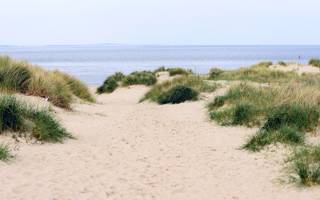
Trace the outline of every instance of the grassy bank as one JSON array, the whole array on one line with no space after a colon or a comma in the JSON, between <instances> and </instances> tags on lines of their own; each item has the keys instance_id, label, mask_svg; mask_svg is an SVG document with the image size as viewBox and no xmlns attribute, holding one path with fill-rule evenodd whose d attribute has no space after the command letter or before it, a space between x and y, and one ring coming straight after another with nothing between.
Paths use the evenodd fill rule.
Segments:
<instances>
[{"instance_id":1,"label":"grassy bank","mask_svg":"<svg viewBox=\"0 0 320 200\"><path fill-rule=\"evenodd\" d=\"M94 98L90 93L87 87L82 82L75 78L71 76L61 72L57 71L48 71L36 66L23 61L14 60L9 57L5 56L0 56L0 90L3 92L18 92L23 94L37 96L46 98L55 105L60 107L69 109L70 105L73 100L73 97L77 97L86 101L94 102Z\"/></svg>"},{"instance_id":2,"label":"grassy bank","mask_svg":"<svg viewBox=\"0 0 320 200\"><path fill-rule=\"evenodd\" d=\"M17 100L14 96L5 95L0 97L0 134L6 131L21 133L29 133L28 137L32 137L45 142L62 142L66 138L73 138L60 124L48 110L41 110L35 109L28 105L24 103Z\"/></svg>"}]
</instances>

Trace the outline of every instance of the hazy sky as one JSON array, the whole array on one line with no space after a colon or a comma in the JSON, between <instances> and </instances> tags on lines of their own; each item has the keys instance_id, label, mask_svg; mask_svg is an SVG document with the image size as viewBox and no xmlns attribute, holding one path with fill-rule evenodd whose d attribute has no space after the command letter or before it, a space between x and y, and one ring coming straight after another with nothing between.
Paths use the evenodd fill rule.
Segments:
<instances>
[{"instance_id":1,"label":"hazy sky","mask_svg":"<svg viewBox=\"0 0 320 200\"><path fill-rule=\"evenodd\" d=\"M109 43L138 44L209 44L213 45L234 44L320 44L320 14L319 10L320 0L182 0L1 0L0 9L1 28L0 33L0 45L27 45Z\"/></svg>"}]
</instances>

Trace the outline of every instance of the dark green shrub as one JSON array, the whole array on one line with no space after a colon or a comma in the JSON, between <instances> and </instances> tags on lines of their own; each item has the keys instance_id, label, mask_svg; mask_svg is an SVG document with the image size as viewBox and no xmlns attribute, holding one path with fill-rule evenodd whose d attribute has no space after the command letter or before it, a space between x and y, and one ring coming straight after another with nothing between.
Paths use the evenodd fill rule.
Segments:
<instances>
[{"instance_id":1,"label":"dark green shrub","mask_svg":"<svg viewBox=\"0 0 320 200\"><path fill-rule=\"evenodd\" d=\"M140 85L138 84L150 86L155 84L157 80L155 75L154 74L154 73L147 71L143 71L141 72L134 72L125 77L122 81L122 83L124 86L135 85Z\"/></svg>"},{"instance_id":2,"label":"dark green shrub","mask_svg":"<svg viewBox=\"0 0 320 200\"><path fill-rule=\"evenodd\" d=\"M196 100L199 94L198 92L190 87L182 85L177 85L161 95L157 102L160 104L165 104L170 103L174 104L181 103L188 100Z\"/></svg>"},{"instance_id":3,"label":"dark green shrub","mask_svg":"<svg viewBox=\"0 0 320 200\"><path fill-rule=\"evenodd\" d=\"M216 78L224 72L224 71L218 68L212 68L211 70L210 68L209 75L210 80L211 79L215 79Z\"/></svg>"},{"instance_id":4,"label":"dark green shrub","mask_svg":"<svg viewBox=\"0 0 320 200\"><path fill-rule=\"evenodd\" d=\"M320 67L320 59L315 58L311 58L313 59L310 59L309 64L310 65L317 67Z\"/></svg>"},{"instance_id":5,"label":"dark green shrub","mask_svg":"<svg viewBox=\"0 0 320 200\"><path fill-rule=\"evenodd\" d=\"M125 77L125 75L121 72L117 72L113 75L112 76L114 79L115 80L118 82L122 81Z\"/></svg>"},{"instance_id":6,"label":"dark green shrub","mask_svg":"<svg viewBox=\"0 0 320 200\"><path fill-rule=\"evenodd\" d=\"M117 81L112 77L108 77L110 78L107 78L104 82L102 86L98 87L97 92L98 94L107 93L111 93L119 86Z\"/></svg>"},{"instance_id":7,"label":"dark green shrub","mask_svg":"<svg viewBox=\"0 0 320 200\"><path fill-rule=\"evenodd\" d=\"M17 131L23 129L23 109L19 102L15 101L17 100L12 96L4 96L0 97L0 133L5 130L10 130Z\"/></svg>"},{"instance_id":8,"label":"dark green shrub","mask_svg":"<svg viewBox=\"0 0 320 200\"><path fill-rule=\"evenodd\" d=\"M34 125L32 132L33 136L38 139L42 141L53 142L61 142L66 138L72 138L70 134L58 123L51 114L45 111L37 111L32 114L32 118Z\"/></svg>"},{"instance_id":9,"label":"dark green shrub","mask_svg":"<svg viewBox=\"0 0 320 200\"><path fill-rule=\"evenodd\" d=\"M279 61L278 64L282 66L287 66L287 63L283 61Z\"/></svg>"}]
</instances>

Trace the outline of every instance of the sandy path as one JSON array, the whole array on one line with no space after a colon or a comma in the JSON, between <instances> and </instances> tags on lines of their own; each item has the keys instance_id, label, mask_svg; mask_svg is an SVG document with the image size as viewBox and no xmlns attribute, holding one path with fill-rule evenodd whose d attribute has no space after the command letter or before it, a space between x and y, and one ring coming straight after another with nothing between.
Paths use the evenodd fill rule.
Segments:
<instances>
[{"instance_id":1,"label":"sandy path","mask_svg":"<svg viewBox=\"0 0 320 200\"><path fill-rule=\"evenodd\" d=\"M70 199L78 200L123 199L127 200L140 199L187 200L218 199L237 199L250 200L263 199L267 200L300 199L320 199L320 189L316 187L311 189L303 189L279 184L277 180L281 174L282 158L278 153L267 153L253 154L237 149L243 144L246 137L255 131L246 128L230 127L220 127L208 121L204 107L204 102L195 102L176 105L168 105L160 106L150 103L137 104L138 100L148 88L137 86L130 89L122 88L110 95L101 95L98 99L101 104L93 105L80 104L76 105L75 112L58 112L59 117L65 125L78 139L67 141L63 144L22 145L17 158L8 164L0 164L0 200L16 199L31 200L61 200Z\"/></svg>"}]
</instances>

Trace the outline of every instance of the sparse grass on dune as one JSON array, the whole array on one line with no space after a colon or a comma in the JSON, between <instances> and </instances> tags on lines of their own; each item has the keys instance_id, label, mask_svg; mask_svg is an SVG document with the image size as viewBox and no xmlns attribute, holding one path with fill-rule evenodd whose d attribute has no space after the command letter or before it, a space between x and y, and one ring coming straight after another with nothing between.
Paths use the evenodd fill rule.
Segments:
<instances>
[{"instance_id":1,"label":"sparse grass on dune","mask_svg":"<svg viewBox=\"0 0 320 200\"><path fill-rule=\"evenodd\" d=\"M310 65L317 67L320 67L320 59L315 58L311 58L313 59L310 59L309 64Z\"/></svg>"},{"instance_id":2,"label":"sparse grass on dune","mask_svg":"<svg viewBox=\"0 0 320 200\"><path fill-rule=\"evenodd\" d=\"M182 86L186 87L191 88L198 93L203 92L211 92L215 90L217 86L215 83L211 84L204 80L202 77L193 75L188 75L190 76L184 76L176 78L172 80L165 81L165 82L154 85L145 95L141 101L149 99L149 100L160 103L162 98L169 93L173 92L172 88L174 88L177 86L181 87Z\"/></svg>"},{"instance_id":3,"label":"sparse grass on dune","mask_svg":"<svg viewBox=\"0 0 320 200\"><path fill-rule=\"evenodd\" d=\"M254 65L248 68L243 68L235 70L227 71L223 71L216 68L212 69L209 74L209 79L214 80L232 80L251 81L261 83L284 83L288 81L288 80L292 80L298 77L298 74L297 74L293 72L286 72L275 70L270 70L268 67L273 64L270 62L264 62L256 65Z\"/></svg>"},{"instance_id":4,"label":"sparse grass on dune","mask_svg":"<svg viewBox=\"0 0 320 200\"><path fill-rule=\"evenodd\" d=\"M122 79L122 84L123 86L136 85L145 85L149 86L154 85L157 81L156 77L154 73L149 71L144 71L140 72L136 71L131 73Z\"/></svg>"},{"instance_id":5,"label":"sparse grass on dune","mask_svg":"<svg viewBox=\"0 0 320 200\"><path fill-rule=\"evenodd\" d=\"M57 106L64 108L70 108L70 104L72 101L72 97L75 96L87 101L94 101L94 100L86 86L81 82L73 77L68 75L61 72L53 72L45 70L41 68L22 61L17 61L12 59L7 56L0 56L0 90L8 92L19 92L24 94L37 96L44 97L48 98L50 102Z\"/></svg>"},{"instance_id":6,"label":"sparse grass on dune","mask_svg":"<svg viewBox=\"0 0 320 200\"><path fill-rule=\"evenodd\" d=\"M252 136L244 147L253 151L259 151L265 146L274 143L303 143L303 136L304 132L315 130L318 124L320 113L320 92L312 86L298 83L289 83L285 85L270 87L260 87L254 86L244 83L230 88L228 92L223 96L216 97L208 106L210 113L211 119L215 120L223 125L231 125L262 126L256 135Z\"/></svg>"},{"instance_id":7,"label":"sparse grass on dune","mask_svg":"<svg viewBox=\"0 0 320 200\"><path fill-rule=\"evenodd\" d=\"M169 68L167 69L169 73L170 76L181 75L193 74L192 73L192 71L191 70L187 70L182 68L178 68L178 67L176 68Z\"/></svg>"},{"instance_id":8,"label":"sparse grass on dune","mask_svg":"<svg viewBox=\"0 0 320 200\"><path fill-rule=\"evenodd\" d=\"M9 160L12 156L10 152L9 146L5 144L1 143L0 146L0 159L1 161L5 161Z\"/></svg>"},{"instance_id":9,"label":"sparse grass on dune","mask_svg":"<svg viewBox=\"0 0 320 200\"><path fill-rule=\"evenodd\" d=\"M289 158L288 160L290 163L290 171L291 177L295 181L303 185L310 186L315 185L319 185L320 183L320 146L312 146L308 145L306 146L302 146L297 148L292 154Z\"/></svg>"},{"instance_id":10,"label":"sparse grass on dune","mask_svg":"<svg viewBox=\"0 0 320 200\"><path fill-rule=\"evenodd\" d=\"M24 132L31 132L33 136L39 140L43 141L52 142L62 142L62 140L66 138L70 138L71 136L47 110L37 110L32 108L26 104L16 100L14 96L5 95L0 97L0 135L3 131Z\"/></svg>"},{"instance_id":11,"label":"sparse grass on dune","mask_svg":"<svg viewBox=\"0 0 320 200\"><path fill-rule=\"evenodd\" d=\"M81 99L85 100L89 102L95 102L95 100L91 94L87 86L81 81L70 75L61 72L56 70L56 71L53 72L55 75L59 77L60 76L67 84L74 95Z\"/></svg>"},{"instance_id":12,"label":"sparse grass on dune","mask_svg":"<svg viewBox=\"0 0 320 200\"><path fill-rule=\"evenodd\" d=\"M98 87L97 92L98 94L107 93L111 93L115 90L120 86L141 85L145 85L149 86L155 84L157 80L155 74L152 72L148 71L144 71L140 72L136 71L137 72L133 72L126 76L122 73L121 72L117 72L114 74L108 77L100 87Z\"/></svg>"}]
</instances>

